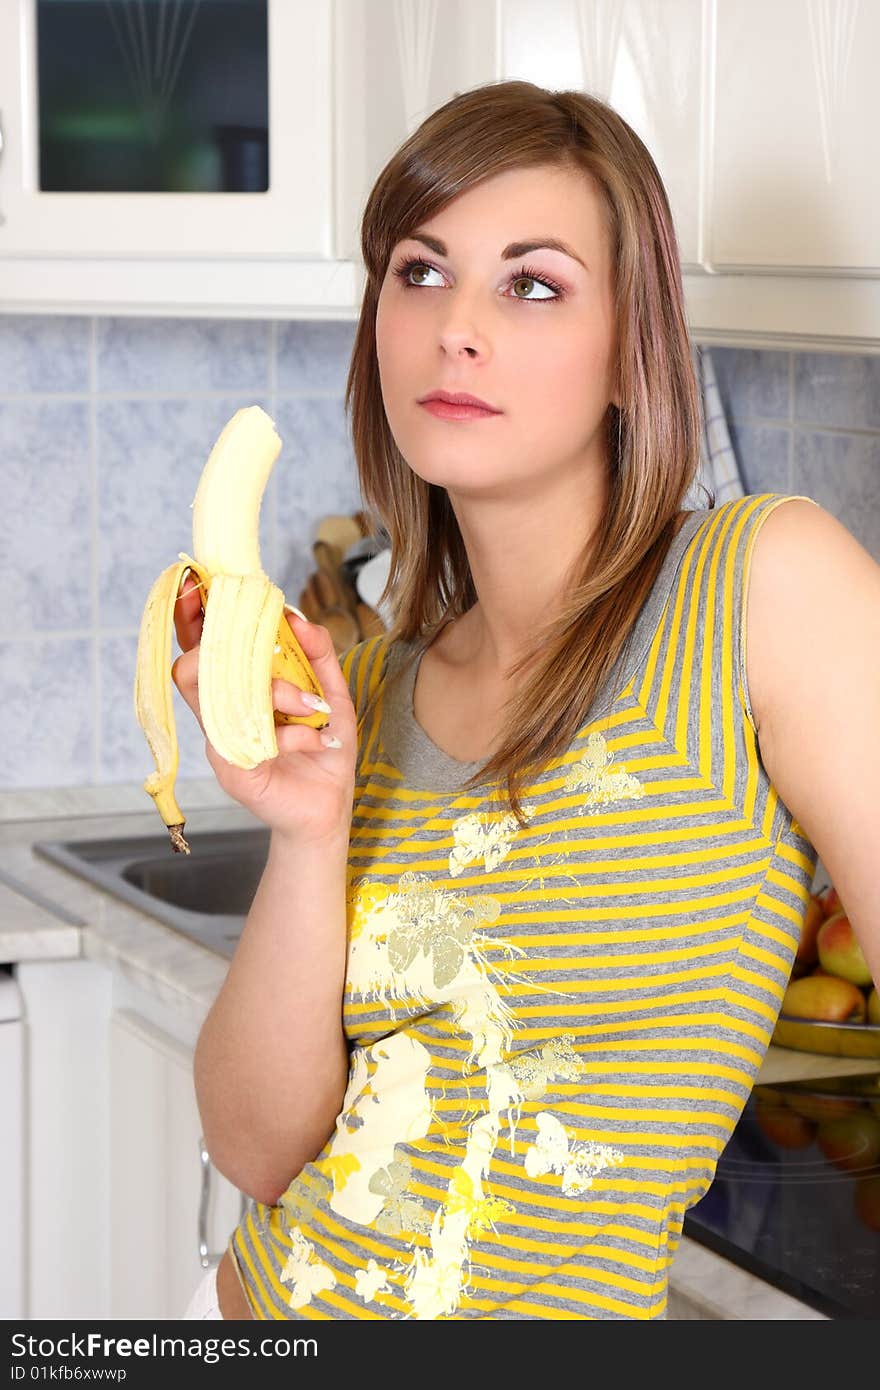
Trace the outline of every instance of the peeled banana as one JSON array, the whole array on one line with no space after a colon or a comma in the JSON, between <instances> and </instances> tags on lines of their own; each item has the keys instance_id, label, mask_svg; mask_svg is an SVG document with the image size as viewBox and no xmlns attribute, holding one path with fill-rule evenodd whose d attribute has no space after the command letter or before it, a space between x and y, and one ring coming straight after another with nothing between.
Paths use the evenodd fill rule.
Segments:
<instances>
[{"instance_id":1,"label":"peeled banana","mask_svg":"<svg viewBox=\"0 0 880 1390\"><path fill-rule=\"evenodd\" d=\"M173 852L190 853L183 832L185 821L174 792L179 760L171 675L174 610L185 575L192 571L200 585L204 618L199 655L198 690L201 715L208 739L221 756L239 768L251 768L278 755L275 726L294 722L322 729L329 721L323 712L295 717L273 709L271 682L279 677L323 698L323 689L285 618L285 596L262 569L259 545L259 518L263 493L282 444L271 419L258 405L239 409L222 430L203 469L192 505L193 556L181 552L177 561L161 572L149 591L140 622L134 689L134 712L150 748L156 769L143 783L169 831Z\"/></svg>"}]
</instances>

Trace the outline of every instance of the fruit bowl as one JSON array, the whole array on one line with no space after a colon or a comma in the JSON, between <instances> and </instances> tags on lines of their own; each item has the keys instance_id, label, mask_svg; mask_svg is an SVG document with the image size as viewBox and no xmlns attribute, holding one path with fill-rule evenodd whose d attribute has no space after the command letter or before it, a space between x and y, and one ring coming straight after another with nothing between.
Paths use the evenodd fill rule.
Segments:
<instances>
[{"instance_id":1,"label":"fruit bowl","mask_svg":"<svg viewBox=\"0 0 880 1390\"><path fill-rule=\"evenodd\" d=\"M775 1045L796 1050L835 1056L858 1058L880 1058L880 1026L864 1023L826 1022L785 1016L780 1013L770 1041Z\"/></svg>"},{"instance_id":2,"label":"fruit bowl","mask_svg":"<svg viewBox=\"0 0 880 1390\"><path fill-rule=\"evenodd\" d=\"M880 1015L877 992L871 979L871 973L843 903L836 889L830 884L823 890L810 891L791 974L771 1041L781 1047L825 1055L880 1060Z\"/></svg>"}]
</instances>

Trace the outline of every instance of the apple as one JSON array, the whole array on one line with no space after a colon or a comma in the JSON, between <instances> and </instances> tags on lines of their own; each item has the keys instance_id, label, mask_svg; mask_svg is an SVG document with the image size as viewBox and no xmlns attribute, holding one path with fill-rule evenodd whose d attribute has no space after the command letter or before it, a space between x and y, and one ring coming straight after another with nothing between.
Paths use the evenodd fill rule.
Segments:
<instances>
[{"instance_id":1,"label":"apple","mask_svg":"<svg viewBox=\"0 0 880 1390\"><path fill-rule=\"evenodd\" d=\"M816 1142L827 1159L843 1171L860 1171L874 1167L880 1158L880 1120L863 1109L859 1114L829 1119L819 1123L816 1135Z\"/></svg>"},{"instance_id":2,"label":"apple","mask_svg":"<svg viewBox=\"0 0 880 1390\"><path fill-rule=\"evenodd\" d=\"M796 966L812 966L818 961L817 938L818 932L827 915L823 901L818 895L810 893L805 915L801 925L799 942L795 957Z\"/></svg>"},{"instance_id":3,"label":"apple","mask_svg":"<svg viewBox=\"0 0 880 1390\"><path fill-rule=\"evenodd\" d=\"M869 992L867 1000L867 1014L868 1022L876 1026L880 1026L880 996L875 985Z\"/></svg>"},{"instance_id":4,"label":"apple","mask_svg":"<svg viewBox=\"0 0 880 1390\"><path fill-rule=\"evenodd\" d=\"M791 982L785 991L781 1012L786 1017L831 1022L863 1022L866 1014L866 1003L864 994L856 985L842 978L813 974Z\"/></svg>"},{"instance_id":5,"label":"apple","mask_svg":"<svg viewBox=\"0 0 880 1390\"><path fill-rule=\"evenodd\" d=\"M762 1133L780 1147L788 1149L802 1149L812 1144L817 1127L810 1121L785 1107L766 1104L762 1104L755 1107L755 1121Z\"/></svg>"},{"instance_id":6,"label":"apple","mask_svg":"<svg viewBox=\"0 0 880 1390\"><path fill-rule=\"evenodd\" d=\"M872 984L872 975L848 918L842 910L828 918L819 928L817 939L819 960L822 968L844 980L863 986Z\"/></svg>"},{"instance_id":7,"label":"apple","mask_svg":"<svg viewBox=\"0 0 880 1390\"><path fill-rule=\"evenodd\" d=\"M863 1224L871 1230L880 1232L880 1173L863 1176L856 1180L854 1201L856 1213Z\"/></svg>"}]
</instances>

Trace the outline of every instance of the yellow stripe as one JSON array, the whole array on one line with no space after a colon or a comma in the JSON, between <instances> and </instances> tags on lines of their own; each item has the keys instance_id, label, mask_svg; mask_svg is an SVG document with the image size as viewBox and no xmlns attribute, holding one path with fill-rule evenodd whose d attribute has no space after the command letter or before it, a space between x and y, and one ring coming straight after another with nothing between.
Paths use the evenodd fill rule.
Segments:
<instances>
[{"instance_id":1,"label":"yellow stripe","mask_svg":"<svg viewBox=\"0 0 880 1390\"><path fill-rule=\"evenodd\" d=\"M607 1033L622 1033L628 1036L640 1030L674 1027L698 1028L704 1025L716 1027L723 1021L726 1026L741 1027L761 1042L765 1036L764 1031L738 1020L722 1020L717 1011L712 1013L657 1015L648 1019L630 1020L616 1019L610 1022L592 1024L580 1023L578 1033L599 1037ZM559 1028L553 1017L544 1028L517 1028L516 1035L518 1041L552 1039L558 1036ZM423 1044L430 1053L434 1047L447 1045L426 1029L417 1027L408 1028L409 1036ZM435 1068L452 1067L454 1063L432 1053L432 1063ZM471 1050L469 1044L461 1043L460 1051L469 1055ZM518 1059L516 1054L512 1054L506 1061L507 1066ZM584 1049L585 1065L590 1054ZM555 1082L552 1089L557 1089Z\"/></svg>"},{"instance_id":2,"label":"yellow stripe","mask_svg":"<svg viewBox=\"0 0 880 1390\"><path fill-rule=\"evenodd\" d=\"M529 960L513 960L510 966L520 975L530 972L541 973L565 970L601 970L661 962L673 962L718 954L736 946L741 937L737 935L706 943L692 944L685 948L658 949L648 952L604 953L600 956L593 954L585 956L537 956ZM571 945L581 945L583 941L579 938Z\"/></svg>"},{"instance_id":3,"label":"yellow stripe","mask_svg":"<svg viewBox=\"0 0 880 1390\"><path fill-rule=\"evenodd\" d=\"M568 1288L555 1288L549 1281L530 1291L535 1299L546 1296L556 1297L571 1303L580 1303L620 1314L632 1319L643 1320L652 1316L650 1312L636 1305L594 1293L587 1293ZM503 1309L521 1312L527 1317L533 1317L537 1307L543 1316L554 1316L548 1305L530 1302L523 1298L505 1301ZM479 1308L493 1312L498 1306L497 1302L484 1299L468 1298L462 1300L461 1308ZM572 1314L556 1310L555 1317L570 1318Z\"/></svg>"},{"instance_id":4,"label":"yellow stripe","mask_svg":"<svg viewBox=\"0 0 880 1390\"><path fill-rule=\"evenodd\" d=\"M633 926L621 931L596 931L591 929L588 933L566 932L551 932L532 934L504 932L504 944L524 950L535 946L547 949L556 946L576 945L581 942L588 942L590 946L649 942L653 940L689 940L702 935L707 931L727 930L731 925L741 925L743 920L742 911L726 917L700 922L689 922L680 927L668 925L643 928ZM489 951L495 949L495 945L490 938L482 949ZM497 949L503 949L500 943Z\"/></svg>"},{"instance_id":5,"label":"yellow stripe","mask_svg":"<svg viewBox=\"0 0 880 1390\"><path fill-rule=\"evenodd\" d=\"M405 871L431 875L433 889L455 895L473 889L488 890L501 901L515 903L522 897L522 890L501 886L509 883L530 886L558 879L553 887L535 886L529 899L551 903L559 900L601 898L611 901L631 895L637 891L655 894L676 893L677 897L660 902L650 910L671 915L678 909L688 911L744 902L751 906L754 899L756 882L761 882L770 862L765 858L740 866L727 866L705 873L677 874L659 878L655 875L636 881L616 883L601 880L601 864L594 860L587 864L540 864L542 856L509 854L501 867L486 874L481 868L458 875L451 889L447 881L449 854L453 845L451 838L442 850L429 859L396 862L384 859L380 867L371 861L361 869L369 879L371 869L380 876L397 877ZM693 856L654 856L637 860L635 856L615 866L614 874L665 867L669 864L693 862ZM723 892L709 892L694 896L698 889L734 883L737 878L748 880L740 887L732 887ZM539 860L538 867L515 868L514 857ZM393 883L382 885L390 892L396 891ZM693 929L701 929L706 923L693 923ZM602 915L602 909L597 907L593 915Z\"/></svg>"},{"instance_id":6,"label":"yellow stripe","mask_svg":"<svg viewBox=\"0 0 880 1390\"><path fill-rule=\"evenodd\" d=\"M743 940L739 953L744 957L762 962L776 969L784 971L787 985L788 980L789 964L785 959L777 953L772 952L755 943ZM797 937L789 938L789 942L792 947L796 948L798 941Z\"/></svg>"},{"instance_id":7,"label":"yellow stripe","mask_svg":"<svg viewBox=\"0 0 880 1390\"><path fill-rule=\"evenodd\" d=\"M736 989L734 984L729 984L726 988L726 994L730 1002L743 1008L762 1015L767 1019L772 1028L775 1024L779 1009L778 1000L772 1007L750 995L739 993Z\"/></svg>"},{"instance_id":8,"label":"yellow stripe","mask_svg":"<svg viewBox=\"0 0 880 1390\"><path fill-rule=\"evenodd\" d=\"M668 830L652 826L639 834L595 836L596 848L614 845L646 845L656 842L685 844L693 840L747 833L754 836L760 849L774 848L767 831L762 832L737 812L738 808L718 792L715 797L644 806L644 797L620 811L601 811L597 805L589 805L590 825L599 828L634 827L645 822L654 822L662 815L664 820L673 822L699 815L708 817L711 812L731 813L737 818L729 820L707 821L698 827L689 826ZM557 816L541 827L543 833L583 830L584 803L582 795L574 793L555 802L552 809L569 812L566 816ZM437 829L451 833L460 816L455 807L482 806L484 798L458 796L453 808L448 808L448 794L443 804L447 814L438 813L431 823ZM363 814L373 814L374 808L364 808ZM437 846L425 843L425 853ZM525 829L517 833L526 836L533 833ZM437 793L432 798L421 792L423 798L437 800ZM571 841L566 841L565 848L571 848ZM405 799L401 788L400 799Z\"/></svg>"},{"instance_id":9,"label":"yellow stripe","mask_svg":"<svg viewBox=\"0 0 880 1390\"><path fill-rule=\"evenodd\" d=\"M250 1271L257 1288L261 1302L257 1310L262 1318L274 1317L274 1313L263 1311L271 1308L271 1301L267 1291L265 1279L275 1289L282 1302L286 1303L288 1294L276 1278L271 1268L266 1264L264 1244L258 1235L252 1217L252 1211L248 1211L243 1222L260 1259L261 1270L257 1269L243 1240L236 1242L236 1251L244 1261Z\"/></svg>"},{"instance_id":10,"label":"yellow stripe","mask_svg":"<svg viewBox=\"0 0 880 1390\"><path fill-rule=\"evenodd\" d=\"M617 1012L642 1012L650 1008L667 1008L681 1003L698 1002L707 1005L728 1003L728 988L722 983L712 990L672 991L662 996L644 996L616 1001L614 1007ZM551 1037L558 1032L557 1019L564 1016L576 1016L579 1020L595 1013L607 1018L608 1006L606 1001L591 1003L586 999L570 1005L554 999L552 1010L546 1005L517 1005L516 1012L517 1020L538 1016L551 1019ZM444 1004L431 1017L432 1026L441 1036L442 1046L470 1053L471 1044L454 1035L454 1023L448 1007ZM346 999L345 1014L356 1022L366 1015L377 1011L378 1004L367 1002L359 1004ZM393 1030L401 1020L391 1013L382 1021L385 1035ZM413 1000L410 1006L419 1016L424 1016L425 1003ZM547 1029L540 1029L538 1033L546 1033ZM450 1034L448 1041L445 1035L448 1029ZM646 1026L650 1024L650 1019L645 1019Z\"/></svg>"},{"instance_id":11,"label":"yellow stripe","mask_svg":"<svg viewBox=\"0 0 880 1390\"><path fill-rule=\"evenodd\" d=\"M729 1125L729 1118L725 1113L713 1110L681 1110L662 1108L616 1106L612 1104L605 1105L579 1100L578 1095L584 1089L571 1083L557 1083L554 1089L566 1093L564 1099L558 1102L573 1114L608 1121L616 1119L642 1123L677 1124L687 1127L693 1124L704 1123L723 1127ZM524 1102L523 1108L530 1107L544 1108L545 1102L541 1100ZM448 1153L448 1145L444 1142L439 1142L438 1151ZM418 1143L423 1146L430 1143L430 1134ZM640 1136L651 1132L640 1129L632 1132ZM730 1104L730 1098L725 1095L725 1103Z\"/></svg>"},{"instance_id":12,"label":"yellow stripe","mask_svg":"<svg viewBox=\"0 0 880 1390\"><path fill-rule=\"evenodd\" d=\"M569 1266L560 1270L548 1271L546 1265L534 1265L535 1273L545 1273L546 1278L536 1287L547 1290L561 1274L572 1278L584 1278L644 1297L650 1296L665 1285L665 1277L649 1283L632 1278L614 1271L572 1261ZM469 1282L474 1289L484 1289L506 1295L517 1295L525 1292L522 1279L514 1283L497 1277L488 1280L472 1271ZM558 1297L567 1297L571 1301L577 1301L576 1290L557 1284ZM471 1295L462 1300L462 1306L480 1305L480 1300ZM498 1268L515 1269L497 1257L492 1263ZM488 1258L481 1249L480 1259ZM588 1293L585 1298L595 1297Z\"/></svg>"},{"instance_id":13,"label":"yellow stripe","mask_svg":"<svg viewBox=\"0 0 880 1390\"><path fill-rule=\"evenodd\" d=\"M582 1253L592 1260L605 1259L616 1264L623 1264L635 1270L641 1270L649 1274L656 1274L658 1265L657 1260L612 1247L590 1243L589 1248ZM553 1270L546 1261L510 1260L490 1249L481 1248L479 1256L481 1265L505 1270L511 1273L534 1274L555 1274L567 1272L565 1268ZM559 1249L568 1254L563 1264L571 1267L575 1262L571 1247L560 1246ZM629 1281L620 1283L618 1287L634 1287L638 1290L648 1288L644 1283ZM484 1279L483 1285L490 1288L510 1287ZM510 1245L506 1234L496 1237L506 1247ZM481 1242L483 1247L490 1242L491 1236L488 1232ZM586 1275L587 1269L578 1265L577 1273ZM541 1253L548 1253L542 1241L540 1248ZM527 1253L539 1253L537 1249ZM627 1277L621 1276L622 1281Z\"/></svg>"},{"instance_id":14,"label":"yellow stripe","mask_svg":"<svg viewBox=\"0 0 880 1390\"><path fill-rule=\"evenodd\" d=\"M576 978L565 977L553 985L556 989L569 995L580 993L591 993L637 991L667 983L690 980L723 977L732 969L728 962L705 966L701 969L668 971L661 975L650 975L623 978L609 981L597 980L586 981ZM505 984L504 993L506 997L531 996L535 991L535 984L514 984ZM645 1007L645 999L643 995L642 1003ZM557 1007L554 1000L554 1012Z\"/></svg>"},{"instance_id":15,"label":"yellow stripe","mask_svg":"<svg viewBox=\"0 0 880 1390\"><path fill-rule=\"evenodd\" d=\"M737 961L731 965L731 975L751 984L755 987L761 989L775 999L781 1002L787 983L787 979L783 984L778 984L746 969L744 965ZM755 1001L751 1001L754 1008Z\"/></svg>"}]
</instances>

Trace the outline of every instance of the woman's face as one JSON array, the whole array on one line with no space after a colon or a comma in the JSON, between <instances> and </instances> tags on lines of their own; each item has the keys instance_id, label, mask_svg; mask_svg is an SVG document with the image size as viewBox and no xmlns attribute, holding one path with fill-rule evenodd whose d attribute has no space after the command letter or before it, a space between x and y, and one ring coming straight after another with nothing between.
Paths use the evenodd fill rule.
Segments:
<instances>
[{"instance_id":1,"label":"woman's face","mask_svg":"<svg viewBox=\"0 0 880 1390\"><path fill-rule=\"evenodd\" d=\"M376 342L383 399L391 431L408 466L423 480L446 488L454 497L525 495L559 475L606 463L603 421L610 401L616 402L616 334L612 265L599 191L587 175L549 167L504 172L465 192L394 247L378 300ZM473 394L501 412L465 420L439 418L418 402L437 389ZM511 242L543 242L549 237L565 244L574 255L542 245L504 257ZM402 276L395 273L407 261L416 262Z\"/></svg>"}]
</instances>

